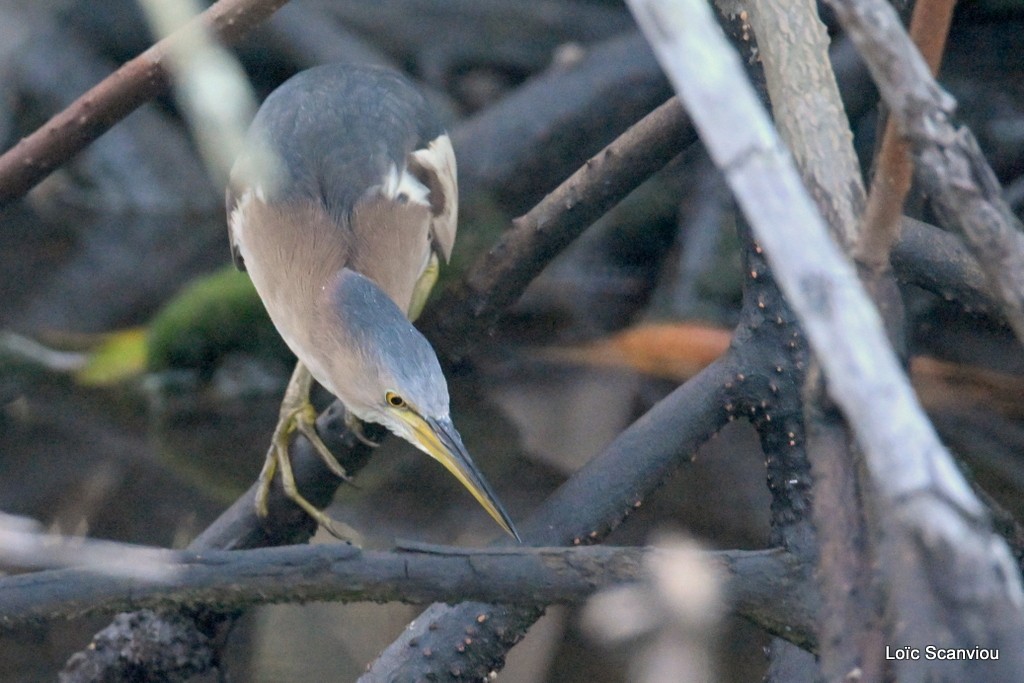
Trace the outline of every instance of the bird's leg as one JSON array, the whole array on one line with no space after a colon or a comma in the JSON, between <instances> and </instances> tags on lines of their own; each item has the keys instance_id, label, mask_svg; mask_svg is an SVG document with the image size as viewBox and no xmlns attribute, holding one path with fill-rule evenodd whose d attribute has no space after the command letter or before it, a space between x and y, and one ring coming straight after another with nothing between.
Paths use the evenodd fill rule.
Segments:
<instances>
[{"instance_id":1,"label":"bird's leg","mask_svg":"<svg viewBox=\"0 0 1024 683\"><path fill-rule=\"evenodd\" d=\"M284 491L288 497L334 535L345 540L351 540L351 533L342 534L336 527L339 523L331 520L301 495L296 486L289 456L289 446L293 433L297 431L306 436L325 464L335 475L346 481L352 481L344 469L322 441L315 429L316 412L309 400L309 395L312 385L312 376L302 363L298 361L283 398L278 420L266 460L259 476L255 503L258 514L263 518L268 514L267 503L270 487L274 474L280 469Z\"/></svg>"}]
</instances>

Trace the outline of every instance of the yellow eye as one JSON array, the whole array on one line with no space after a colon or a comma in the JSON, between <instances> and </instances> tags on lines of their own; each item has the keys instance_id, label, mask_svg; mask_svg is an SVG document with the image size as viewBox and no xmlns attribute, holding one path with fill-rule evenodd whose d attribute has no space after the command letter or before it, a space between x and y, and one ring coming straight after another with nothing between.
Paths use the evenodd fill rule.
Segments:
<instances>
[{"instance_id":1,"label":"yellow eye","mask_svg":"<svg viewBox=\"0 0 1024 683\"><path fill-rule=\"evenodd\" d=\"M390 391L386 393L385 398L388 404L393 407L398 408L402 408L406 406L406 403L404 399L396 393Z\"/></svg>"}]
</instances>

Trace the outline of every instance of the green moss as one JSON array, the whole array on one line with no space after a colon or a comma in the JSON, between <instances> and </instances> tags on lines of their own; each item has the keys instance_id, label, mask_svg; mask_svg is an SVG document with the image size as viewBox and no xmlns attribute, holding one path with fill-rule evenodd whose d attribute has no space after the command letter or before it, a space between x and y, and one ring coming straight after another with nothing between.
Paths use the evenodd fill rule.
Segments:
<instances>
[{"instance_id":1,"label":"green moss","mask_svg":"<svg viewBox=\"0 0 1024 683\"><path fill-rule=\"evenodd\" d=\"M293 358L272 324L248 276L229 265L219 270L191 282L162 309L150 324L147 363L148 370L185 369L197 370L206 379L212 374L218 359L231 352L244 352L259 356L279 358L287 363L293 362Z\"/></svg>"}]
</instances>

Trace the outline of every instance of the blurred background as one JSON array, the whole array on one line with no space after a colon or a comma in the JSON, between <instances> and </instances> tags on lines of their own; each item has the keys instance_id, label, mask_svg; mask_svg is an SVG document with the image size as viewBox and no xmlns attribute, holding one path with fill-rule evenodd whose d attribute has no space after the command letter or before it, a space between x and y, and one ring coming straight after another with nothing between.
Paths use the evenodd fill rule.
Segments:
<instances>
[{"instance_id":1,"label":"blurred background","mask_svg":"<svg viewBox=\"0 0 1024 683\"><path fill-rule=\"evenodd\" d=\"M0 215L0 511L36 518L52 532L182 548L253 482L259 471L293 361L266 318L245 276L230 268L221 185L211 179L174 101L168 96L143 106ZM740 303L739 257L730 195L698 143L690 147L585 233L540 276L485 344L449 377L455 419L473 456L515 518L520 518L655 402L724 349ZM512 218L529 209L588 158L672 94L623 4L611 0L294 0L234 49L260 99L297 70L328 61L373 62L403 70L419 83L447 119L459 159L461 221L453 263L442 275L440 290L492 243ZM1024 511L1023 357L1002 325L918 289L905 288L912 352L929 358L915 363L915 382L942 435L981 484L1015 515ZM7 149L153 41L144 16L133 0L0 0L0 144ZM395 605L303 605L252 609L233 631L225 660L232 679L245 681L352 680L419 610ZM992 0L959 8L941 78L960 103L960 117L972 127L1018 213L1024 204L1024 3ZM661 529L681 530L710 547L753 549L767 544L769 523L763 459L751 428L732 423L610 536L609 543L642 544ZM390 548L396 538L479 546L498 534L493 522L440 466L391 438L358 477L359 490L343 486L330 513L362 532L368 547ZM630 681L631 647L600 645L583 630L577 610L553 609L510 654L503 681ZM0 633L0 682L52 681L65 660L110 619L94 618ZM865 169L873 153L877 96L848 43L835 35L834 62ZM760 680L767 636L740 619L728 618L716 651L721 680ZM910 212L931 220L920 196Z\"/></svg>"}]
</instances>

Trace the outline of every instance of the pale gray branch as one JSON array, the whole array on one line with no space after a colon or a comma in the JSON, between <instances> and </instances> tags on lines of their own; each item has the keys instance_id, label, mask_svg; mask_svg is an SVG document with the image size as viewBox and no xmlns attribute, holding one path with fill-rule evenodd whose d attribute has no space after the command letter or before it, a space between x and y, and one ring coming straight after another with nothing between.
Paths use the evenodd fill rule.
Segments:
<instances>
[{"instance_id":1,"label":"pale gray branch","mask_svg":"<svg viewBox=\"0 0 1024 683\"><path fill-rule=\"evenodd\" d=\"M1019 340L1024 341L1024 228L1005 203L996 176L983 156L971 131L965 127L957 128L950 120L955 107L955 100L937 84L928 66L911 41L893 8L883 0L827 0L868 66L900 130L910 143L920 181L944 227L961 231L969 248L982 266L990 283L990 288L1001 300L1004 313Z\"/></svg>"},{"instance_id":2,"label":"pale gray branch","mask_svg":"<svg viewBox=\"0 0 1024 683\"><path fill-rule=\"evenodd\" d=\"M961 475L925 415L888 342L883 325L850 264L831 239L790 158L745 79L738 58L726 42L707 5L700 0L629 0L629 4L713 157L724 173L770 262L776 278L801 321L811 346L826 374L829 393L845 415L865 455L866 466L886 532L882 566L899 635L931 642L1010 647L1020 636L1024 622L1020 577L1005 542L992 532L990 517Z\"/></svg>"}]
</instances>

